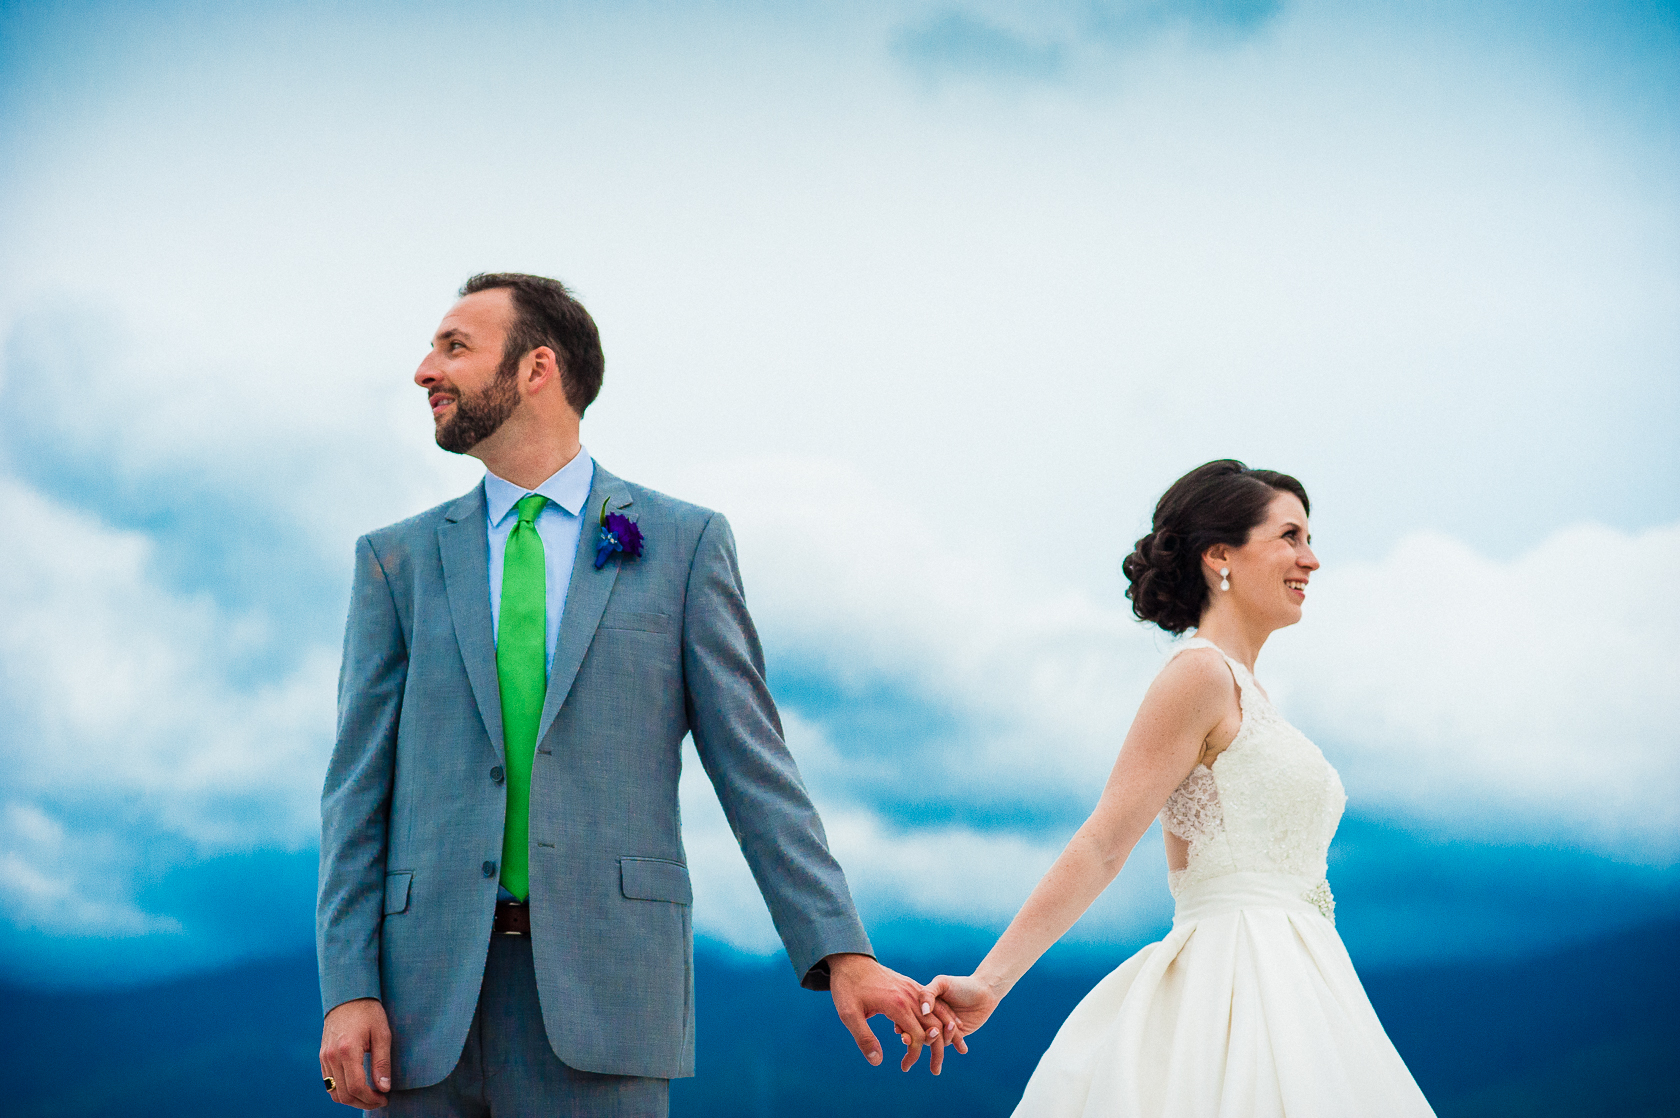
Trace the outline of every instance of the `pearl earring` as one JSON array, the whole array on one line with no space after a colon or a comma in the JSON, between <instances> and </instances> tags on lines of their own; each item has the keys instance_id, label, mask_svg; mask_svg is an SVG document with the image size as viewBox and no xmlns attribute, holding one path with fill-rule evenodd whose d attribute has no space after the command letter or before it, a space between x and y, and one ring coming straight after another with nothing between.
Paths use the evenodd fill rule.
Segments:
<instances>
[{"instance_id":1,"label":"pearl earring","mask_svg":"<svg viewBox=\"0 0 1680 1118\"><path fill-rule=\"evenodd\" d=\"M1221 578L1220 589L1227 592L1230 588L1228 577L1229 573L1229 568L1222 567L1220 571Z\"/></svg>"}]
</instances>

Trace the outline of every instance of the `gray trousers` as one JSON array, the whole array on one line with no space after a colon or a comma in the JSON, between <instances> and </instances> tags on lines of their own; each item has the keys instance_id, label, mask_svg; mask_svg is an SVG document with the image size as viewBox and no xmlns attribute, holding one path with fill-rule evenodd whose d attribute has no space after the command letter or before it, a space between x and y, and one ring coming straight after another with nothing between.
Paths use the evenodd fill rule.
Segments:
<instances>
[{"instance_id":1,"label":"gray trousers","mask_svg":"<svg viewBox=\"0 0 1680 1118\"><path fill-rule=\"evenodd\" d=\"M558 1060L547 1038L538 999L530 940L522 936L497 935L492 938L483 983L464 1049L456 1066L442 1082L425 1088L391 1092L387 1107L366 1114L383 1118L668 1118L669 1080L609 1075L575 1070Z\"/></svg>"}]
</instances>

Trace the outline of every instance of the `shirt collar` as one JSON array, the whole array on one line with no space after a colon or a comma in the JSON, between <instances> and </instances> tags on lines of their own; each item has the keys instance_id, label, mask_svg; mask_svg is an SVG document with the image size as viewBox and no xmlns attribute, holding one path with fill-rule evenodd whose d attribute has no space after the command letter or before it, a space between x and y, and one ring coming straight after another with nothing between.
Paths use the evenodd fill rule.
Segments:
<instances>
[{"instance_id":1,"label":"shirt collar","mask_svg":"<svg viewBox=\"0 0 1680 1118\"><path fill-rule=\"evenodd\" d=\"M593 478L593 461L586 448L580 447L579 453L567 464L533 490L525 490L487 470L484 480L489 520L492 525L500 524L521 498L533 492L541 494L573 516L579 516L587 500Z\"/></svg>"}]
</instances>

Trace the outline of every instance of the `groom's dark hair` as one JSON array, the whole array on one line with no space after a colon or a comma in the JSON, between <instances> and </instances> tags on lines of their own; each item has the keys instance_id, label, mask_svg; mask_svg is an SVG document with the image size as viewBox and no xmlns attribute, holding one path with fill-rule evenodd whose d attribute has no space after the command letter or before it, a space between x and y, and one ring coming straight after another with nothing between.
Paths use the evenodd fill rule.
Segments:
<instances>
[{"instance_id":1,"label":"groom's dark hair","mask_svg":"<svg viewBox=\"0 0 1680 1118\"><path fill-rule=\"evenodd\" d=\"M516 316L505 341L502 372L510 372L526 354L539 347L548 346L560 359L562 386L568 403L580 418L599 393L604 373L604 359L597 328L589 313L558 280L521 273L484 273L473 276L460 288L460 297L496 288L509 288Z\"/></svg>"}]
</instances>

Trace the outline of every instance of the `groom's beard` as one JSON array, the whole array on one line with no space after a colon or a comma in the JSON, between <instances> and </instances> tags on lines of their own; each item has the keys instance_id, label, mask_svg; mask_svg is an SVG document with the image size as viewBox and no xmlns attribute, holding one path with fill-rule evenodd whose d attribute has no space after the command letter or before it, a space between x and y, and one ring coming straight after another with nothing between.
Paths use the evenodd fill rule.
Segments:
<instances>
[{"instance_id":1,"label":"groom's beard","mask_svg":"<svg viewBox=\"0 0 1680 1118\"><path fill-rule=\"evenodd\" d=\"M449 419L437 427L435 437L438 447L453 453L464 454L494 433L507 419L520 403L517 382L518 361L504 361L491 384L476 395L456 391L454 410Z\"/></svg>"}]
</instances>

